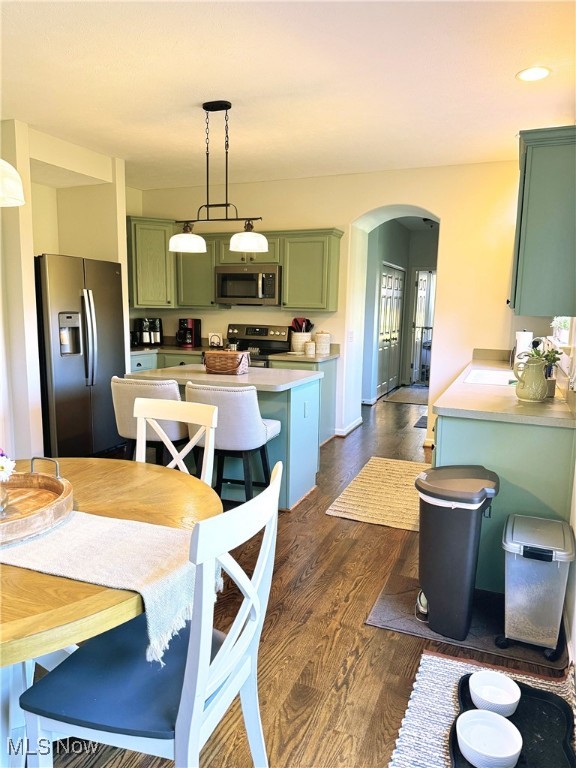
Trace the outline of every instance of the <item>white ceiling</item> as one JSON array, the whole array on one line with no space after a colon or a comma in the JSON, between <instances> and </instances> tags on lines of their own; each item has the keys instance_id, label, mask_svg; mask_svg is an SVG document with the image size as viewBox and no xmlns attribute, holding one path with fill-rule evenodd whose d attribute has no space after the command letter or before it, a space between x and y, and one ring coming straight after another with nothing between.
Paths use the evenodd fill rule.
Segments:
<instances>
[{"instance_id":1,"label":"white ceiling","mask_svg":"<svg viewBox=\"0 0 576 768\"><path fill-rule=\"evenodd\" d=\"M518 156L518 130L574 123L576 118L575 37L576 24L574 0L555 2L461 0L457 2L410 1L384 2L83 2L1 2L2 66L2 119L18 119L43 132L126 161L126 184L141 190L205 184L204 100L230 100L230 182L286 179L429 166L510 160ZM215 113L210 122L211 178L216 183L223 150L223 113ZM518 81L514 73L535 63L550 66L553 74L548 80L531 84ZM34 180L47 179L49 170L36 164Z\"/></svg>"}]
</instances>

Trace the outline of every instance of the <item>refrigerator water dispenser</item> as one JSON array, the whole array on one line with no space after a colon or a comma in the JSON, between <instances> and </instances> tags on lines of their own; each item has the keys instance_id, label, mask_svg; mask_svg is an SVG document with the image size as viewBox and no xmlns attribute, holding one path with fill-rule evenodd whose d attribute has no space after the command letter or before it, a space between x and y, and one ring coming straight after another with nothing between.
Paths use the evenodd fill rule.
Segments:
<instances>
[{"instance_id":1,"label":"refrigerator water dispenser","mask_svg":"<svg viewBox=\"0 0 576 768\"><path fill-rule=\"evenodd\" d=\"M62 312L58 314L59 322L59 330L60 352L61 356L70 355L82 354L81 342L80 317L80 312Z\"/></svg>"}]
</instances>

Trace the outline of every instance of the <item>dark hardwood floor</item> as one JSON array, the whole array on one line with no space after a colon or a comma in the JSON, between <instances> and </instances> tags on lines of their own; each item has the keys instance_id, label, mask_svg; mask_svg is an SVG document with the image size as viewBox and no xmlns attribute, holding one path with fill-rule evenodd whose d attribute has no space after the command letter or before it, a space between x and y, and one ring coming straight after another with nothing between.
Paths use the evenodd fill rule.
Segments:
<instances>
[{"instance_id":1,"label":"dark hardwood floor","mask_svg":"<svg viewBox=\"0 0 576 768\"><path fill-rule=\"evenodd\" d=\"M408 575L417 576L417 533L350 521L323 514L371 456L431 462L431 453L422 446L427 431L413 426L427 407L379 401L375 406L363 408L364 423L346 438L332 440L321 449L321 466L317 488L290 513L281 513L274 578L260 650L259 685L263 725L271 768L384 768L388 763L407 704L422 651L427 648L493 664L495 657L367 626L364 622L395 562ZM251 763L239 705L235 703L204 748L200 765L212 768L248 768ZM95 756L60 756L55 765L68 768L167 768L171 762L101 746ZM225 593L217 608L223 624L236 598ZM509 661L509 667L541 674L553 674L544 668ZM244 563L249 563L252 554L249 548L237 556Z\"/></svg>"}]
</instances>

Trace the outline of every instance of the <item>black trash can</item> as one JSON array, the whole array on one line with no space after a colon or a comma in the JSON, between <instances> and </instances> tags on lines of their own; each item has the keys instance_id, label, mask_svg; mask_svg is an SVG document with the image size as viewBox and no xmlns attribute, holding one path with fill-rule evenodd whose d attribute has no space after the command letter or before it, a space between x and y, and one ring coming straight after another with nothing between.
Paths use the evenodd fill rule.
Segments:
<instances>
[{"instance_id":1,"label":"black trash can","mask_svg":"<svg viewBox=\"0 0 576 768\"><path fill-rule=\"evenodd\" d=\"M479 465L454 465L434 468L421 473L415 482L420 498L419 567L419 583L427 605L428 625L433 631L456 640L464 640L468 633L471 621L482 516L499 490L499 478L495 473Z\"/></svg>"}]
</instances>

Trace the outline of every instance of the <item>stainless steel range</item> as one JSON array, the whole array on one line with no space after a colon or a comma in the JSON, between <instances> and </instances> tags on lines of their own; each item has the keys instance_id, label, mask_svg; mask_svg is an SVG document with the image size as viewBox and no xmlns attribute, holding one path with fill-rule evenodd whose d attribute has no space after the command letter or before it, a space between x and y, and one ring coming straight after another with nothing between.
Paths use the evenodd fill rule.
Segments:
<instances>
[{"instance_id":1,"label":"stainless steel range","mask_svg":"<svg viewBox=\"0 0 576 768\"><path fill-rule=\"evenodd\" d=\"M268 367L269 359L276 354L289 352L290 342L289 336L290 326L267 325L269 326L233 323L228 325L227 338L229 344L237 344L238 351L246 351L250 352L251 367Z\"/></svg>"}]
</instances>

